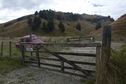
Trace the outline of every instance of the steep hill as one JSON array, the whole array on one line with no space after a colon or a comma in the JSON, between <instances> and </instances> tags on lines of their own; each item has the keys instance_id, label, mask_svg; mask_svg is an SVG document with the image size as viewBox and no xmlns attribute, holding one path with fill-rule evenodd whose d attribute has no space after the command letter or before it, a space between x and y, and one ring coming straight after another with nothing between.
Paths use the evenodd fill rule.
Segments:
<instances>
[{"instance_id":1,"label":"steep hill","mask_svg":"<svg viewBox=\"0 0 126 84\"><path fill-rule=\"evenodd\" d=\"M65 31L64 33L60 31L58 27L59 21L55 19L54 22L55 26L55 30L53 32L47 33L45 33L42 29L41 31L41 27L38 31L33 31L32 32L31 27L28 26L27 21L28 19L23 20L18 22L14 22L14 24L12 20L12 25L10 25L6 27L2 27L0 31L0 36L13 36L11 37L15 36L13 37L18 36L22 36L24 35L33 33L38 35L47 36L82 36L87 34L83 33L87 31L85 31L86 29L81 29L83 30L81 31L80 31L76 29L74 24L77 24L77 21L73 22L69 22L71 21L67 22L67 20L65 23L64 21ZM80 25L81 23L82 27L83 28L83 25L88 23L82 22L80 20ZM96 26L94 25L90 25L89 27L91 26L92 28ZM45 21L43 18L41 23L45 22ZM91 31L94 29L90 30L92 29L89 30ZM67 24L69 23L69 25Z\"/></svg>"},{"instance_id":2,"label":"steep hill","mask_svg":"<svg viewBox=\"0 0 126 84\"><path fill-rule=\"evenodd\" d=\"M102 24L103 25L112 23L114 21L110 16L104 17L106 16L93 15L81 14L83 15L78 14L68 13L61 12L57 12L50 10L42 10L39 12L35 12L35 14L25 16L21 17L18 18L13 20L6 23L0 24L0 36L10 36L8 37L22 36L28 34L34 33L38 35L45 36L82 36L90 34L90 32L95 31L95 27L97 23L101 22ZM41 19L41 24L38 30L37 31L33 31L30 26L29 26L27 22L30 16L33 20L36 15ZM55 28L54 31L47 33L42 30L43 23L45 22L47 23L50 18L53 19ZM65 27L65 32L61 32L58 27L58 25L60 21L62 21ZM76 27L76 25L79 23L81 26L81 31L77 30Z\"/></svg>"},{"instance_id":3,"label":"steep hill","mask_svg":"<svg viewBox=\"0 0 126 84\"><path fill-rule=\"evenodd\" d=\"M125 14L121 16L118 20L111 24L112 26L113 34L116 36L122 37L123 35L125 38L126 34L126 14Z\"/></svg>"},{"instance_id":4,"label":"steep hill","mask_svg":"<svg viewBox=\"0 0 126 84\"><path fill-rule=\"evenodd\" d=\"M121 40L119 41L123 40L121 41L126 40L126 14L123 15L114 22L110 24L112 29L112 38L115 40ZM96 31L91 32L90 35L101 38L102 37L102 33L103 29L102 28Z\"/></svg>"}]
</instances>

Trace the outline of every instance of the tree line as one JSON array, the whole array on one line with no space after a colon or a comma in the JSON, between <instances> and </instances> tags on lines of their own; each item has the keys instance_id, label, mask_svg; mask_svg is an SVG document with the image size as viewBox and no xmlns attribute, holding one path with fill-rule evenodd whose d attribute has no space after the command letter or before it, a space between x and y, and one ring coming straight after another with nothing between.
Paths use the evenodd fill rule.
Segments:
<instances>
[{"instance_id":1,"label":"tree line","mask_svg":"<svg viewBox=\"0 0 126 84\"><path fill-rule=\"evenodd\" d=\"M25 19L28 19L27 24L28 22L28 24L34 32L35 31L36 31L40 29L41 26L41 29L48 33L49 32L53 31L55 28L54 22L53 19L55 19L59 20L59 22L58 26L60 30L60 31L65 32L65 27L63 22L66 21L77 21L79 20L84 21L88 21L94 24L96 24L95 30L99 30L97 29L101 28L101 23L107 21L113 22L115 20L109 16L105 17L101 16L99 16L92 18L84 18L86 17L86 13L84 17L84 15L77 14L77 13L75 14L71 12L57 12L50 9L48 10L41 10L38 12L37 10L34 14L34 18L33 15L29 15L24 17L17 18L17 21L21 21ZM80 23L78 22L75 27L76 27L77 30L81 31L82 29ZM8 22L4 24L4 27L7 27L13 24L12 22ZM42 19L45 19L47 22L42 23Z\"/></svg>"},{"instance_id":2,"label":"tree line","mask_svg":"<svg viewBox=\"0 0 126 84\"><path fill-rule=\"evenodd\" d=\"M40 11L38 14L37 10L34 14L34 17L29 16L28 19L27 24L28 22L28 24L34 32L35 31L36 31L40 29L40 28L47 33L52 32L55 28L54 21L53 20L56 16L55 17L55 12L51 10L42 10L44 11ZM58 20L60 20L58 26L58 27L61 32L65 32L65 27L62 20L61 21L61 17L57 16ZM81 31L81 25L79 23L76 25L76 29L80 31ZM48 22L44 22L42 23L42 21L42 19L44 19ZM41 28L41 22L42 24L42 26Z\"/></svg>"}]
</instances>

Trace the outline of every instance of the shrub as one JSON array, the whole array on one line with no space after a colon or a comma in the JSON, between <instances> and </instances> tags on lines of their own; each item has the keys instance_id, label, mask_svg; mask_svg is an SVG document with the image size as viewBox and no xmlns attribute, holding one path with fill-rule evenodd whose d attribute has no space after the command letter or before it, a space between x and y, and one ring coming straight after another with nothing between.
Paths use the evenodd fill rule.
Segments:
<instances>
[{"instance_id":1,"label":"shrub","mask_svg":"<svg viewBox=\"0 0 126 84\"><path fill-rule=\"evenodd\" d=\"M4 27L7 27L13 24L10 22L8 22L4 24Z\"/></svg>"},{"instance_id":2,"label":"shrub","mask_svg":"<svg viewBox=\"0 0 126 84\"><path fill-rule=\"evenodd\" d=\"M61 20L59 24L58 25L58 26L61 32L64 32L65 30L64 24L63 24Z\"/></svg>"},{"instance_id":3,"label":"shrub","mask_svg":"<svg viewBox=\"0 0 126 84\"><path fill-rule=\"evenodd\" d=\"M25 17L21 17L17 19L17 21L21 21L25 19Z\"/></svg>"},{"instance_id":4,"label":"shrub","mask_svg":"<svg viewBox=\"0 0 126 84\"><path fill-rule=\"evenodd\" d=\"M116 84L125 84L126 82L126 45L122 45L124 46L121 46L120 50L113 50L112 53L112 58L113 62L112 63L113 67L111 68L115 71L116 77Z\"/></svg>"},{"instance_id":5,"label":"shrub","mask_svg":"<svg viewBox=\"0 0 126 84\"><path fill-rule=\"evenodd\" d=\"M100 22L98 23L97 24L95 28L95 30L97 30L101 28L102 27Z\"/></svg>"},{"instance_id":6,"label":"shrub","mask_svg":"<svg viewBox=\"0 0 126 84\"><path fill-rule=\"evenodd\" d=\"M76 29L80 31L81 31L81 25L79 23L76 25Z\"/></svg>"}]
</instances>

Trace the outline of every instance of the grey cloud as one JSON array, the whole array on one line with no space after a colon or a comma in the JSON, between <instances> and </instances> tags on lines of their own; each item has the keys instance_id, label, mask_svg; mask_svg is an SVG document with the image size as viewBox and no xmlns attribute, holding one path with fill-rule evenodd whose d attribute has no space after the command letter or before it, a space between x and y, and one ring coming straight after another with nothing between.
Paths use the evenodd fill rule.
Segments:
<instances>
[{"instance_id":1,"label":"grey cloud","mask_svg":"<svg viewBox=\"0 0 126 84\"><path fill-rule=\"evenodd\" d=\"M94 7L101 7L105 5L97 4L93 4Z\"/></svg>"},{"instance_id":2,"label":"grey cloud","mask_svg":"<svg viewBox=\"0 0 126 84\"><path fill-rule=\"evenodd\" d=\"M31 9L37 7L35 8L39 7L39 5L43 4L47 4L52 0L2 0L1 4L2 2L2 8L15 9L23 8L27 9Z\"/></svg>"}]
</instances>

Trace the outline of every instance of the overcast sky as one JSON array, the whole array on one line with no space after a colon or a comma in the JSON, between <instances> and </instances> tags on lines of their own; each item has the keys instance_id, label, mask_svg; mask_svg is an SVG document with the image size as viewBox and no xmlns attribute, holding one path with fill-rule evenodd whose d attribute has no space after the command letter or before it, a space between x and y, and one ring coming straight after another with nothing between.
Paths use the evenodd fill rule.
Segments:
<instances>
[{"instance_id":1,"label":"overcast sky","mask_svg":"<svg viewBox=\"0 0 126 84\"><path fill-rule=\"evenodd\" d=\"M45 9L51 9L57 11L70 12L82 14L84 13L89 14L96 14L106 16L110 15L110 16L116 20L118 18L122 15L126 13L126 0L0 0L0 23L3 23L13 19L15 19L22 16L32 14L36 11L42 10Z\"/></svg>"}]
</instances>

